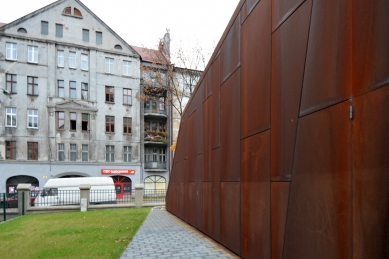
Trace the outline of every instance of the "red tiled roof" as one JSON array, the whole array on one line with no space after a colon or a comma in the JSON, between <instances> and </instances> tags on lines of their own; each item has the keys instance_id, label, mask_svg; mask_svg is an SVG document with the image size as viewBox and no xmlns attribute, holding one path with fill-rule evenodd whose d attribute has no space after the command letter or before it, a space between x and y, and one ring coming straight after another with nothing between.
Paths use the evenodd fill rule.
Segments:
<instances>
[{"instance_id":1,"label":"red tiled roof","mask_svg":"<svg viewBox=\"0 0 389 259\"><path fill-rule=\"evenodd\" d=\"M157 61L163 60L163 62L167 63L168 61L168 60L165 55L158 50L145 48L141 47L133 46L131 45L132 48L140 55L142 60L144 61L153 63L153 62L157 63L161 63Z\"/></svg>"}]
</instances>

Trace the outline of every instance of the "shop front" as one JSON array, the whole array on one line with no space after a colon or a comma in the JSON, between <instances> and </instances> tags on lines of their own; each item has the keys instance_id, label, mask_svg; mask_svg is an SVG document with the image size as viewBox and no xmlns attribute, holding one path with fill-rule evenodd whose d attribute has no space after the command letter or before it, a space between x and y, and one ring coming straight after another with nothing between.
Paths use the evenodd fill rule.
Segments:
<instances>
[{"instance_id":1,"label":"shop front","mask_svg":"<svg viewBox=\"0 0 389 259\"><path fill-rule=\"evenodd\" d=\"M101 174L109 176L113 179L115 187L116 193L116 198L119 199L123 199L123 196L130 196L132 193L132 181L129 175L135 175L135 170L127 169L101 169Z\"/></svg>"}]
</instances>

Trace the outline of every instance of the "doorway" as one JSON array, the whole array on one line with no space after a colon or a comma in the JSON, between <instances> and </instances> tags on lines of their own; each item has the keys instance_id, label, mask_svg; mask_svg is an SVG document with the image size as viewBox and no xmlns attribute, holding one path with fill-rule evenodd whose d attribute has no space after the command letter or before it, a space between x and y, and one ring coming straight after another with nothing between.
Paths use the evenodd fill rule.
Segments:
<instances>
[{"instance_id":1,"label":"doorway","mask_svg":"<svg viewBox=\"0 0 389 259\"><path fill-rule=\"evenodd\" d=\"M130 196L132 193L132 182L130 178L123 176L111 176L112 180L113 179L116 192L116 198L119 199L123 199L123 196Z\"/></svg>"}]
</instances>

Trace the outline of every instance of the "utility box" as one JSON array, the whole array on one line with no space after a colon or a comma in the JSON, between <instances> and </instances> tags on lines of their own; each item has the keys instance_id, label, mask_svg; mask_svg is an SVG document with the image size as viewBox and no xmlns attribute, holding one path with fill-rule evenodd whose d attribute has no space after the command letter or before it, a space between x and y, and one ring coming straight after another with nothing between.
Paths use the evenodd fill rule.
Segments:
<instances>
[{"instance_id":1,"label":"utility box","mask_svg":"<svg viewBox=\"0 0 389 259\"><path fill-rule=\"evenodd\" d=\"M81 201L80 205L81 203L80 209L81 207L81 212L83 212L87 211L87 199L86 198L82 198Z\"/></svg>"}]
</instances>

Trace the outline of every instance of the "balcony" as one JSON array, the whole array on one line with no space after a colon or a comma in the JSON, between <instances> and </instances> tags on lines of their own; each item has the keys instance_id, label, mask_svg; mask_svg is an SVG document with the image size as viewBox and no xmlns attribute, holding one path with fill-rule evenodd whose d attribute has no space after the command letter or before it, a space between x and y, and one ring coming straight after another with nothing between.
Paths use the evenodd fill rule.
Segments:
<instances>
[{"instance_id":1,"label":"balcony","mask_svg":"<svg viewBox=\"0 0 389 259\"><path fill-rule=\"evenodd\" d=\"M145 163L145 171L165 171L166 169L166 162L165 162L150 161Z\"/></svg>"},{"instance_id":2,"label":"balcony","mask_svg":"<svg viewBox=\"0 0 389 259\"><path fill-rule=\"evenodd\" d=\"M144 137L145 144L158 144L167 145L167 138L168 134L165 132L160 132L150 131L146 131Z\"/></svg>"},{"instance_id":3,"label":"balcony","mask_svg":"<svg viewBox=\"0 0 389 259\"><path fill-rule=\"evenodd\" d=\"M146 117L163 118L167 118L167 111L165 110L154 109L148 108L150 109L146 108L144 110L144 116Z\"/></svg>"}]
</instances>

